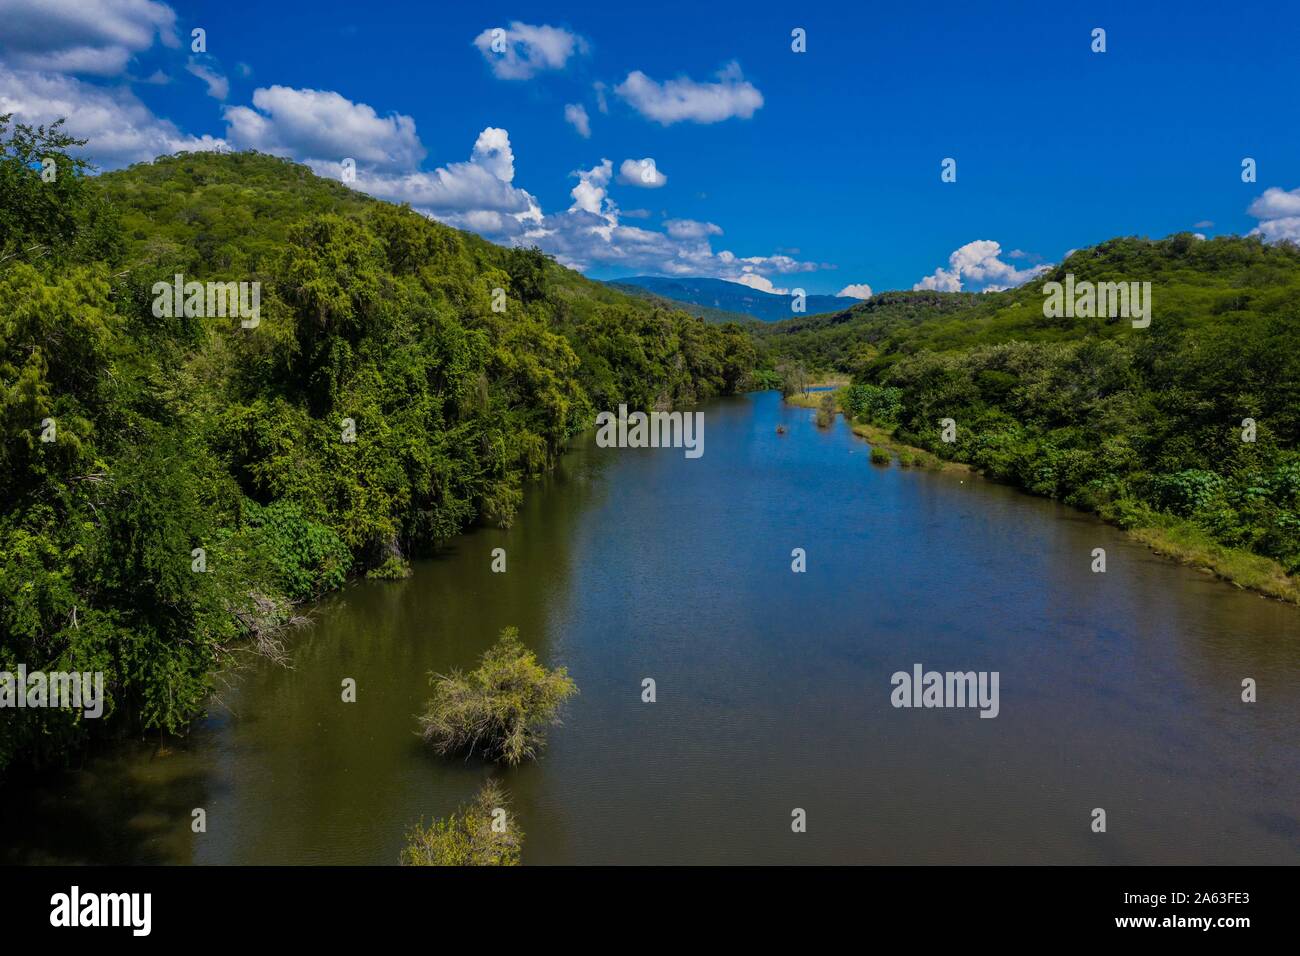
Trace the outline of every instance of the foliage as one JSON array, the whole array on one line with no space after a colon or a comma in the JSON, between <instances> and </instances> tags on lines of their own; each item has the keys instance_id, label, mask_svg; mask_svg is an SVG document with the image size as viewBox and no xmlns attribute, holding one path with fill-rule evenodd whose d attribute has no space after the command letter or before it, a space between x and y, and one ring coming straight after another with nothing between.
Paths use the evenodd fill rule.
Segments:
<instances>
[{"instance_id":1,"label":"foliage","mask_svg":"<svg viewBox=\"0 0 1300 956\"><path fill-rule=\"evenodd\" d=\"M409 833L400 857L400 864L410 866L515 866L520 864L523 835L514 820L506 817L505 826L494 829L493 811L508 810L509 804L503 788L495 781L487 781L470 805L460 808L448 818L435 820L428 828L418 824Z\"/></svg>"},{"instance_id":2,"label":"foliage","mask_svg":"<svg viewBox=\"0 0 1300 956\"><path fill-rule=\"evenodd\" d=\"M834 391L828 391L822 397L819 403L816 414L816 424L822 428L826 428L833 424L837 410L837 399Z\"/></svg>"},{"instance_id":3,"label":"foliage","mask_svg":"<svg viewBox=\"0 0 1300 956\"><path fill-rule=\"evenodd\" d=\"M287 596L294 600L304 600L341 586L345 580L352 560L349 549L332 529L307 517L299 504L281 499L264 508L252 500L245 503L245 518L256 547L265 553L273 565L276 581Z\"/></svg>"},{"instance_id":4,"label":"foliage","mask_svg":"<svg viewBox=\"0 0 1300 956\"><path fill-rule=\"evenodd\" d=\"M764 328L760 341L767 362L812 361L856 373L841 402L855 419L888 428L899 440L975 466L990 476L1095 512L1129 527L1151 525L1162 517L1185 520L1218 546L1240 549L1276 560L1291 574L1300 572L1300 350L1300 248L1287 244L1267 245L1256 238L1220 237L1205 242L1183 234L1165 240L1117 239L1078 252L1033 283L1011 291L987 294L887 293L838 314ZM1150 281L1153 306L1151 325L1141 330L1124 318L1050 318L1044 315L1042 284L1063 279L1070 272L1077 281ZM941 418L958 422L956 443L940 442ZM1255 441L1242 440L1248 417L1257 423Z\"/></svg>"},{"instance_id":5,"label":"foliage","mask_svg":"<svg viewBox=\"0 0 1300 956\"><path fill-rule=\"evenodd\" d=\"M896 426L902 411L902 392L899 388L878 386L867 382L858 381L842 390L840 401L847 414L853 419L871 422L886 427Z\"/></svg>"},{"instance_id":6,"label":"foliage","mask_svg":"<svg viewBox=\"0 0 1300 956\"><path fill-rule=\"evenodd\" d=\"M103 670L109 719L87 722L71 711L23 709L0 724L0 762L56 760L96 731L182 730L204 708L215 674L245 642L278 655L274 629L290 618L289 605L338 587L349 573L401 578L412 556L428 553L476 521L507 527L519 508L527 479L549 469L574 433L590 427L599 408L680 406L744 388L756 360L755 344L739 325L715 325L623 295L563 268L534 249L506 249L365 196L284 159L252 153L179 154L98 176L66 153L75 144L58 125L36 130L0 123L0 668ZM153 285L179 274L190 280L260 282L260 324L250 329L229 318L155 317ZM497 287L508 293L505 314L491 308ZM41 180L42 158L53 158L57 176Z\"/></svg>"},{"instance_id":7,"label":"foliage","mask_svg":"<svg viewBox=\"0 0 1300 956\"><path fill-rule=\"evenodd\" d=\"M579 691L564 667L548 671L520 641L516 627L503 629L497 643L482 655L479 667L466 675L457 670L448 675L432 674L430 680L434 693L421 720L423 736L441 755L481 749L487 757L515 766L527 758L533 758L545 744L543 727L559 723L558 712L563 703Z\"/></svg>"}]
</instances>

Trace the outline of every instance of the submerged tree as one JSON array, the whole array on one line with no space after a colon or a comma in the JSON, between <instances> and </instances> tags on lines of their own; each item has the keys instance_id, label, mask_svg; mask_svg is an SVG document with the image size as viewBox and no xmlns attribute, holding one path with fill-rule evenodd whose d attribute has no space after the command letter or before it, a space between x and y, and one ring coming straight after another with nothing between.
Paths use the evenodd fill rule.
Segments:
<instances>
[{"instance_id":1,"label":"submerged tree","mask_svg":"<svg viewBox=\"0 0 1300 956\"><path fill-rule=\"evenodd\" d=\"M825 428L829 427L834 421L837 410L837 403L834 391L828 391L821 399L816 415L816 423L818 427Z\"/></svg>"},{"instance_id":2,"label":"submerged tree","mask_svg":"<svg viewBox=\"0 0 1300 956\"><path fill-rule=\"evenodd\" d=\"M780 379L780 387L783 398L787 398L795 394L806 394L808 390L810 377L806 368L802 362L794 361L787 361L777 364L776 373Z\"/></svg>"},{"instance_id":3,"label":"submerged tree","mask_svg":"<svg viewBox=\"0 0 1300 956\"><path fill-rule=\"evenodd\" d=\"M480 666L466 675L456 670L449 675L432 674L430 680L434 693L421 720L423 738L442 754L482 749L489 758L514 765L534 756L545 746L543 727L559 723L558 712L561 705L579 689L563 667L548 671L519 640L517 628L509 627L502 631L498 642L481 656Z\"/></svg>"},{"instance_id":4,"label":"submerged tree","mask_svg":"<svg viewBox=\"0 0 1300 956\"><path fill-rule=\"evenodd\" d=\"M508 798L503 788L495 781L488 781L469 805L461 807L449 817L436 820L426 829L422 824L412 827L400 857L401 864L411 866L519 866L523 834L508 812Z\"/></svg>"}]
</instances>

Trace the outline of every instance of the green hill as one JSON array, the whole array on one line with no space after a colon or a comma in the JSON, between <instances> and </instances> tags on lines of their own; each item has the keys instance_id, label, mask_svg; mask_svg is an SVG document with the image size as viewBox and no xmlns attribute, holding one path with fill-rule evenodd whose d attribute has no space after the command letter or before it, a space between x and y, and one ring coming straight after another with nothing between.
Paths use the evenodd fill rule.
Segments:
<instances>
[{"instance_id":1,"label":"green hill","mask_svg":"<svg viewBox=\"0 0 1300 956\"><path fill-rule=\"evenodd\" d=\"M0 763L54 758L102 726L176 731L205 706L214 671L247 645L276 656L292 604L339 586L349 574L403 575L409 556L426 553L474 521L509 524L522 497L524 480L549 468L569 437L620 401L641 408L689 403L742 387L755 359L748 334L637 300L564 269L535 250L505 249L369 198L285 160L257 154L181 154L94 178L66 152L72 142L60 134L14 128L0 121L0 523L0 670L104 671L108 716L98 722L61 709L9 710L0 729ZM261 283L256 327L229 316L188 315L159 307L159 298L180 273L185 281ZM57 156L57 181L41 181L39 156Z\"/></svg>"},{"instance_id":2,"label":"green hill","mask_svg":"<svg viewBox=\"0 0 1300 956\"><path fill-rule=\"evenodd\" d=\"M1160 242L1126 237L1075 253L1050 273L1017 290L971 297L874 299L845 313L767 330L760 340L772 362L800 360L856 373L840 402L851 417L903 442L976 467L993 477L1101 514L1170 552L1276 596L1300 599L1300 554L1300 302L1300 249L1234 236L1204 241L1180 234ZM1076 282L1150 282L1152 307L1149 327L1136 328L1130 318L1047 317L1044 286L1069 276ZM956 441L944 442L942 420L955 423Z\"/></svg>"}]
</instances>

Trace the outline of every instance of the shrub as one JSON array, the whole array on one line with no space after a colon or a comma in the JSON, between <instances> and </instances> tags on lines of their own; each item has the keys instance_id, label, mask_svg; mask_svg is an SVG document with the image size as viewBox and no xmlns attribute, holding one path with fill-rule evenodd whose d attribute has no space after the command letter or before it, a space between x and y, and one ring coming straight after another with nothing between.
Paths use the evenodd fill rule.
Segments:
<instances>
[{"instance_id":1,"label":"shrub","mask_svg":"<svg viewBox=\"0 0 1300 956\"><path fill-rule=\"evenodd\" d=\"M1206 506L1223 491L1225 482L1219 474L1201 469L1187 469L1175 474L1160 476L1152 481L1159 502L1165 509L1181 516L1187 516Z\"/></svg>"},{"instance_id":2,"label":"shrub","mask_svg":"<svg viewBox=\"0 0 1300 956\"><path fill-rule=\"evenodd\" d=\"M872 447L870 455L870 460L873 464L884 465L889 465L891 461L891 457L888 451L879 447Z\"/></svg>"},{"instance_id":3,"label":"shrub","mask_svg":"<svg viewBox=\"0 0 1300 956\"><path fill-rule=\"evenodd\" d=\"M246 503L248 523L253 530L256 543L269 557L279 583L293 600L305 600L338 588L343 584L352 562L350 550L332 529L307 517L299 504L281 500L262 508L252 501Z\"/></svg>"},{"instance_id":4,"label":"shrub","mask_svg":"<svg viewBox=\"0 0 1300 956\"><path fill-rule=\"evenodd\" d=\"M412 573L410 566L400 555L389 555L380 565L367 571L366 575L367 579L397 581L409 577Z\"/></svg>"},{"instance_id":5,"label":"shrub","mask_svg":"<svg viewBox=\"0 0 1300 956\"><path fill-rule=\"evenodd\" d=\"M818 427L825 428L829 427L834 421L836 413L836 398L834 392L827 392L822 398L816 413L816 423Z\"/></svg>"},{"instance_id":6,"label":"shrub","mask_svg":"<svg viewBox=\"0 0 1300 956\"><path fill-rule=\"evenodd\" d=\"M430 681L434 693L421 720L423 738L442 754L482 749L489 758L514 765L537 754L545 745L543 727L559 723L558 710L578 689L564 667L549 671L537 662L535 655L520 642L517 628L509 627L503 630L497 643L482 655L479 667L467 675L455 670L449 675L431 674Z\"/></svg>"},{"instance_id":7,"label":"shrub","mask_svg":"<svg viewBox=\"0 0 1300 956\"><path fill-rule=\"evenodd\" d=\"M400 856L400 864L410 866L518 866L524 834L508 815L494 828L494 811L507 809L508 800L504 790L493 780L485 784L471 804L462 807L448 818L436 820L427 828L417 824L408 834L407 843Z\"/></svg>"}]
</instances>

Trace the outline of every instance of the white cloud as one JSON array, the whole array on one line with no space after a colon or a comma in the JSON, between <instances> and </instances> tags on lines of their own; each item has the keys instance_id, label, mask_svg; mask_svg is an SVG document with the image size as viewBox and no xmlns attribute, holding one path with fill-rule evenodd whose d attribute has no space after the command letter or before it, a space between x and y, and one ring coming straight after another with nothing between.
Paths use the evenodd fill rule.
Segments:
<instances>
[{"instance_id":1,"label":"white cloud","mask_svg":"<svg viewBox=\"0 0 1300 956\"><path fill-rule=\"evenodd\" d=\"M666 219L663 224L668 235L676 239L698 239L713 235L720 235L723 231L719 226L710 222L702 222L689 219Z\"/></svg>"},{"instance_id":2,"label":"white cloud","mask_svg":"<svg viewBox=\"0 0 1300 956\"><path fill-rule=\"evenodd\" d=\"M227 78L215 70L205 65L194 57L190 57L187 65L186 70L203 81L207 86L207 94L219 100L223 100L227 97L229 90L229 82Z\"/></svg>"},{"instance_id":3,"label":"white cloud","mask_svg":"<svg viewBox=\"0 0 1300 956\"><path fill-rule=\"evenodd\" d=\"M514 158L507 130L489 127L483 130L477 138L471 154L471 162L486 169L499 179L508 183L514 179Z\"/></svg>"},{"instance_id":4,"label":"white cloud","mask_svg":"<svg viewBox=\"0 0 1300 956\"><path fill-rule=\"evenodd\" d=\"M788 295L790 290L783 288L777 288L767 277L754 273L744 273L733 280L739 283L763 292L778 295Z\"/></svg>"},{"instance_id":5,"label":"white cloud","mask_svg":"<svg viewBox=\"0 0 1300 956\"><path fill-rule=\"evenodd\" d=\"M784 255L740 257L728 250L713 251L708 237L721 234L721 228L714 224L681 219L665 221L665 232L623 224L623 218L644 212L623 213L608 192L614 176L613 164L606 158L593 167L573 172L578 181L571 191L572 202L568 210L548 215L537 215L521 223L522 228L511 234L511 241L528 245L536 244L572 269L587 270L596 266L617 267L638 272L681 276L700 275L737 280L749 275L747 282L761 287L769 274L812 271L819 268L816 264L801 262Z\"/></svg>"},{"instance_id":6,"label":"white cloud","mask_svg":"<svg viewBox=\"0 0 1300 956\"><path fill-rule=\"evenodd\" d=\"M1270 187L1259 197L1254 200L1248 209L1248 214L1258 219L1264 220L1288 217L1300 215L1300 188L1289 191L1276 187Z\"/></svg>"},{"instance_id":7,"label":"white cloud","mask_svg":"<svg viewBox=\"0 0 1300 956\"><path fill-rule=\"evenodd\" d=\"M839 297L849 297L863 300L868 299L872 296L874 290L867 284L861 283L848 285L835 294Z\"/></svg>"},{"instance_id":8,"label":"white cloud","mask_svg":"<svg viewBox=\"0 0 1300 956\"><path fill-rule=\"evenodd\" d=\"M381 117L367 104L353 102L335 92L277 86L256 89L253 95L254 110L244 106L227 107L223 113L228 124L227 137L235 145L277 155L336 162L348 157L381 169L412 169L426 155L411 117L399 114Z\"/></svg>"},{"instance_id":9,"label":"white cloud","mask_svg":"<svg viewBox=\"0 0 1300 956\"><path fill-rule=\"evenodd\" d=\"M133 55L152 46L156 35L167 47L179 47L179 40L175 31L176 14L168 5L150 0L0 0L0 55L8 66L18 69L111 76L122 73Z\"/></svg>"},{"instance_id":10,"label":"white cloud","mask_svg":"<svg viewBox=\"0 0 1300 956\"><path fill-rule=\"evenodd\" d=\"M1259 225L1248 234L1262 237L1267 242L1278 242L1286 240L1300 242L1300 188L1287 191L1277 187L1270 187L1252 202L1247 213L1260 220Z\"/></svg>"},{"instance_id":11,"label":"white cloud","mask_svg":"<svg viewBox=\"0 0 1300 956\"><path fill-rule=\"evenodd\" d=\"M744 78L738 63L732 62L717 74L718 82L700 83L683 76L660 84L640 71L632 71L623 82L614 89L616 93L644 116L665 126L682 121L702 123L715 123L734 117L749 119L764 102L761 92Z\"/></svg>"},{"instance_id":12,"label":"white cloud","mask_svg":"<svg viewBox=\"0 0 1300 956\"><path fill-rule=\"evenodd\" d=\"M961 291L965 283L972 283L983 287L972 291L999 291L1023 284L1050 268L1045 264L1020 270L999 258L1001 254L1000 244L991 240L976 240L960 247L949 256L949 269L941 267L912 286L914 291L925 290L952 292Z\"/></svg>"},{"instance_id":13,"label":"white cloud","mask_svg":"<svg viewBox=\"0 0 1300 956\"><path fill-rule=\"evenodd\" d=\"M658 169L653 158L647 157L642 159L625 159L620 166L618 180L622 184L635 186L643 188L659 188L665 185L668 177Z\"/></svg>"},{"instance_id":14,"label":"white cloud","mask_svg":"<svg viewBox=\"0 0 1300 956\"><path fill-rule=\"evenodd\" d=\"M1300 216L1293 216L1274 219L1262 222L1248 234L1251 235L1258 235L1267 242L1280 242L1286 240L1300 242Z\"/></svg>"},{"instance_id":15,"label":"white cloud","mask_svg":"<svg viewBox=\"0 0 1300 956\"><path fill-rule=\"evenodd\" d=\"M598 111L603 114L608 114L609 110L606 92L606 85L602 82L598 81L592 84L596 96Z\"/></svg>"},{"instance_id":16,"label":"white cloud","mask_svg":"<svg viewBox=\"0 0 1300 956\"><path fill-rule=\"evenodd\" d=\"M0 113L14 113L16 121L31 125L48 124L60 118L67 117L66 129L71 135L89 142L80 152L101 167L113 168L181 151L201 151L225 147L225 141L209 136L195 137L184 134L170 121L157 117L126 87L103 87L58 74L10 70L0 65Z\"/></svg>"},{"instance_id":17,"label":"white cloud","mask_svg":"<svg viewBox=\"0 0 1300 956\"><path fill-rule=\"evenodd\" d=\"M608 159L604 159L597 166L585 171L580 170L570 174L579 178L579 184L570 192L574 202L570 209L584 211L594 214L601 214L611 201L607 199L607 188L612 175L612 164Z\"/></svg>"},{"instance_id":18,"label":"white cloud","mask_svg":"<svg viewBox=\"0 0 1300 956\"><path fill-rule=\"evenodd\" d=\"M531 194L512 185L515 173L513 152L506 129L487 127L479 134L467 162L452 163L430 171L414 170L392 173L359 165L352 185L361 191L389 201L409 203L415 208L442 221L493 236L518 234L524 220L540 218L540 210ZM339 162L309 161L318 175L336 177L340 174Z\"/></svg>"},{"instance_id":19,"label":"white cloud","mask_svg":"<svg viewBox=\"0 0 1300 956\"><path fill-rule=\"evenodd\" d=\"M590 138L591 132L589 118L584 106L580 104L567 104L564 108L564 119L572 125L579 135L585 138Z\"/></svg>"},{"instance_id":20,"label":"white cloud","mask_svg":"<svg viewBox=\"0 0 1300 956\"><path fill-rule=\"evenodd\" d=\"M565 29L544 25L537 26L515 21L507 28L492 28L483 30L473 41L497 78L512 80L529 79L541 71L563 69L575 53L585 53L589 47L585 39Z\"/></svg>"}]
</instances>

